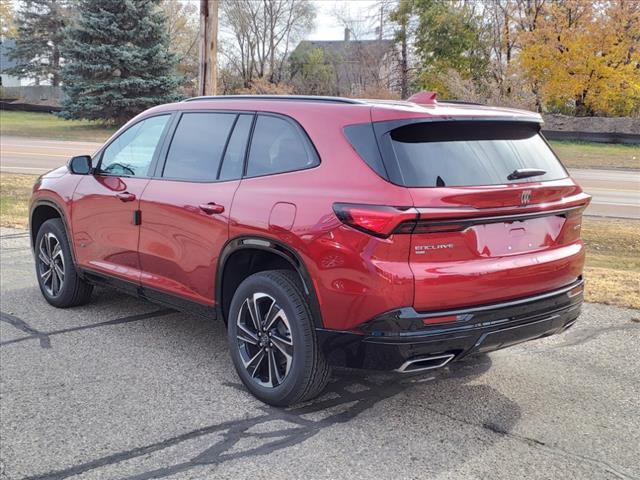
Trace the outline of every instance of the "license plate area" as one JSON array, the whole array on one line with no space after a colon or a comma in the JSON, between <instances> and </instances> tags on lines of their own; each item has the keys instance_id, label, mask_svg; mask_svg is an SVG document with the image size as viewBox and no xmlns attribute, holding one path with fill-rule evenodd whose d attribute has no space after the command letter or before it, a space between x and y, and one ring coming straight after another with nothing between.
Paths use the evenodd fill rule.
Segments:
<instances>
[{"instance_id":1,"label":"license plate area","mask_svg":"<svg viewBox=\"0 0 640 480\"><path fill-rule=\"evenodd\" d=\"M467 229L464 233L468 245L478 256L491 257L512 255L540 250L555 247L558 243L558 238L566 220L564 216L550 216L530 219L475 225Z\"/></svg>"}]
</instances>

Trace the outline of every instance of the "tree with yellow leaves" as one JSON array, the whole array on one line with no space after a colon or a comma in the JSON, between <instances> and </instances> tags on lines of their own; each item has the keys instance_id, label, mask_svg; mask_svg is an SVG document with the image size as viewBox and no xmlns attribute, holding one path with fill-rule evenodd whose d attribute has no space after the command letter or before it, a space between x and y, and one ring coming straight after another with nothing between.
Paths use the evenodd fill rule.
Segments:
<instances>
[{"instance_id":1,"label":"tree with yellow leaves","mask_svg":"<svg viewBox=\"0 0 640 480\"><path fill-rule=\"evenodd\" d=\"M597 114L612 115L640 115L640 2L633 0L616 0L589 2L582 0L555 0L549 3L533 31L523 33L519 61L525 76L540 89L536 92L549 110L584 116Z\"/></svg>"},{"instance_id":2,"label":"tree with yellow leaves","mask_svg":"<svg viewBox=\"0 0 640 480\"><path fill-rule=\"evenodd\" d=\"M0 36L5 37L11 37L15 34L14 15L12 4L10 0L0 0Z\"/></svg>"}]
</instances>

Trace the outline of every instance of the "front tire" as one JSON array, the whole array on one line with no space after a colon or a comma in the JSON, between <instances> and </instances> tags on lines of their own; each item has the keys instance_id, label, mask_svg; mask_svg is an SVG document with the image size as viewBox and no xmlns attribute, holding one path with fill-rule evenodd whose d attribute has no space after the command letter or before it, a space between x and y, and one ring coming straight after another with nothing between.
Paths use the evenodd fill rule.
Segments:
<instances>
[{"instance_id":1,"label":"front tire","mask_svg":"<svg viewBox=\"0 0 640 480\"><path fill-rule=\"evenodd\" d=\"M59 308L63 308L81 305L87 303L90 299L93 287L78 276L73 260L70 247L62 220L58 218L54 218L43 223L36 236L35 251L36 275L41 292L49 304Z\"/></svg>"},{"instance_id":2,"label":"front tire","mask_svg":"<svg viewBox=\"0 0 640 480\"><path fill-rule=\"evenodd\" d=\"M314 398L325 388L331 370L317 345L313 317L301 288L299 280L293 272L281 270L260 272L247 277L237 289L231 303L228 320L228 337L231 357L239 377L252 394L264 402L276 406L286 406Z\"/></svg>"}]
</instances>

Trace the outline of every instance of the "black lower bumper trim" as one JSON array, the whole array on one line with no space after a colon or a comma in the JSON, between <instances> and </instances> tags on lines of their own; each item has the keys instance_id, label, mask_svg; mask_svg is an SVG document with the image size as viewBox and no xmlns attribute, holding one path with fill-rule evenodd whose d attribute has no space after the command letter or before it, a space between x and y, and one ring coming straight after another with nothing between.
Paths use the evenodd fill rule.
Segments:
<instances>
[{"instance_id":1,"label":"black lower bumper trim","mask_svg":"<svg viewBox=\"0 0 640 480\"><path fill-rule=\"evenodd\" d=\"M422 320L433 315L416 313L414 317L398 318L398 312L406 313L406 308L381 316L364 325L362 330L353 332L317 329L317 334L320 347L332 365L377 370L397 370L408 360L445 354L455 354L454 361L474 352L487 352L558 333L573 325L579 315L583 299L581 279L566 288L527 299L496 305L495 309L484 305L477 309L467 308L457 321L446 324L425 325Z\"/></svg>"}]
</instances>

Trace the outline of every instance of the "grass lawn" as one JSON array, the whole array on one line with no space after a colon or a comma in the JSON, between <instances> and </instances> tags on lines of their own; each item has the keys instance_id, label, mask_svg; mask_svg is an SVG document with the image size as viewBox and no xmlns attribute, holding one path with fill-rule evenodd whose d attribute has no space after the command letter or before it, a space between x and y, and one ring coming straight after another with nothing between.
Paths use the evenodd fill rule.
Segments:
<instances>
[{"instance_id":1,"label":"grass lawn","mask_svg":"<svg viewBox=\"0 0 640 480\"><path fill-rule=\"evenodd\" d=\"M586 286L586 300L590 302L604 303L635 308L640 308L640 221L605 219L590 217L584 217L582 225L582 235L587 245ZM0 174L0 225L26 229L28 221L28 210L27 204L31 189L37 177L32 175L8 174Z\"/></svg>"},{"instance_id":2,"label":"grass lawn","mask_svg":"<svg viewBox=\"0 0 640 480\"><path fill-rule=\"evenodd\" d=\"M9 227L26 228L28 224L28 202L34 183L38 177L34 175L28 175L0 173L0 225Z\"/></svg>"},{"instance_id":3,"label":"grass lawn","mask_svg":"<svg viewBox=\"0 0 640 480\"><path fill-rule=\"evenodd\" d=\"M587 259L585 276L586 280L586 301L633 307L640 309L640 221L609 219L590 217L584 217L582 225L582 236L587 246Z\"/></svg>"},{"instance_id":4,"label":"grass lawn","mask_svg":"<svg viewBox=\"0 0 640 480\"><path fill-rule=\"evenodd\" d=\"M552 147L565 166L571 168L592 168L615 169L640 169L640 145L627 145L561 141L549 141Z\"/></svg>"},{"instance_id":5,"label":"grass lawn","mask_svg":"<svg viewBox=\"0 0 640 480\"><path fill-rule=\"evenodd\" d=\"M36 138L42 138L58 140L69 140L95 142L103 142L116 130L94 122L74 120L65 120L49 113L42 113L11 111L0 111L0 134L10 136L18 136Z\"/></svg>"}]
</instances>

